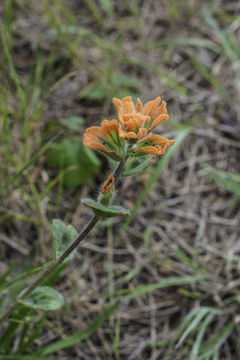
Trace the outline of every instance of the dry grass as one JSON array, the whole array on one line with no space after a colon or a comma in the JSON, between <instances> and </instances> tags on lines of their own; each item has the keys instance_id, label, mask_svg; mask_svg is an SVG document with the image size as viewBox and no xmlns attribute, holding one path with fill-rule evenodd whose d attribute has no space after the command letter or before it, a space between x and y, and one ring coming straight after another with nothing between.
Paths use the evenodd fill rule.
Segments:
<instances>
[{"instance_id":1,"label":"dry grass","mask_svg":"<svg viewBox=\"0 0 240 360\"><path fill-rule=\"evenodd\" d=\"M115 291L134 288L140 285L159 283L172 277L202 274L204 279L189 284L165 287L121 303L110 319L99 326L96 332L79 343L55 353L51 359L149 359L153 360L162 359L239 359L239 238L239 197L209 178L207 164L229 173L240 173L240 120L239 95L240 84L238 72L240 58L228 38L220 37L228 30L230 39L240 40L239 1L212 2L211 7L208 1L99 1L100 4L113 4L113 13L107 13L97 2L91 1L6 1L0 4L1 17L9 34L5 34L16 73L10 72L11 60L1 50L0 59L1 68L0 113L1 128L7 133L1 136L1 187L5 188L8 181L56 132L61 137L79 137L90 124L96 124L105 116L112 116L111 97L133 92L145 100L160 96L167 102L172 121L160 128L161 134L185 129L189 132L149 192L129 226L124 226L124 219L119 218L101 223L57 282L57 287L64 295L66 303L63 311L49 314L38 339L32 347L33 351L81 330L94 320L104 307L119 296ZM2 274L13 263L16 274L51 257L50 223L52 219L58 217L70 222L80 231L91 212L79 203L79 198L87 194L96 195L93 184L70 190L58 183L41 200L39 196L57 173L47 166L45 152L9 185L9 189L1 198L0 266ZM199 332L201 321L177 349L170 340L180 338L177 332L190 312L205 307L220 311L209 322L203 335L204 342L219 336L215 353L194 358L191 352ZM142 176L122 180L117 188L119 201L131 209L148 185L159 164L158 160ZM80 134L64 131L58 120L72 115L84 117L85 121ZM140 83L136 89L114 82L113 73L136 77ZM105 88L98 98L89 95L89 91L102 84ZM104 179L107 169L105 161L95 181L98 185Z\"/></svg>"}]
</instances>

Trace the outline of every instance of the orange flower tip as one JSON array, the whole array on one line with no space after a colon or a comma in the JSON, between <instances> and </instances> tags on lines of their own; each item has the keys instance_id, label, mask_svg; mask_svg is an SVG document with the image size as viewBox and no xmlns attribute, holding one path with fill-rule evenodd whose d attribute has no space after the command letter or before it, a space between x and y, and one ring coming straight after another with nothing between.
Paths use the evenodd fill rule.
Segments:
<instances>
[{"instance_id":1,"label":"orange flower tip","mask_svg":"<svg viewBox=\"0 0 240 360\"><path fill-rule=\"evenodd\" d=\"M94 127L87 128L85 134L88 133L98 133L100 129L100 127L98 126L92 126Z\"/></svg>"},{"instance_id":2,"label":"orange flower tip","mask_svg":"<svg viewBox=\"0 0 240 360\"><path fill-rule=\"evenodd\" d=\"M111 119L113 120L103 120L101 124L101 131L103 136L106 137L107 137L108 134L113 131L118 133L119 123L116 119Z\"/></svg>"},{"instance_id":3,"label":"orange flower tip","mask_svg":"<svg viewBox=\"0 0 240 360\"><path fill-rule=\"evenodd\" d=\"M123 98L122 97L122 102L131 102L132 101L132 97L131 96L127 96Z\"/></svg>"},{"instance_id":4,"label":"orange flower tip","mask_svg":"<svg viewBox=\"0 0 240 360\"><path fill-rule=\"evenodd\" d=\"M147 136L147 132L148 132L146 128L141 128L140 127L139 132L140 137L144 137L143 138Z\"/></svg>"},{"instance_id":5,"label":"orange flower tip","mask_svg":"<svg viewBox=\"0 0 240 360\"><path fill-rule=\"evenodd\" d=\"M136 106L136 111L140 113L142 113L143 109L143 105L140 99L141 98L138 98L136 104L135 108Z\"/></svg>"},{"instance_id":6,"label":"orange flower tip","mask_svg":"<svg viewBox=\"0 0 240 360\"><path fill-rule=\"evenodd\" d=\"M121 106L121 100L119 98L115 98L115 96L112 100L112 102L117 108L117 106Z\"/></svg>"},{"instance_id":7,"label":"orange flower tip","mask_svg":"<svg viewBox=\"0 0 240 360\"><path fill-rule=\"evenodd\" d=\"M123 138L137 139L139 136L135 133L132 131L128 132L124 130L121 127L119 130L119 136Z\"/></svg>"},{"instance_id":8,"label":"orange flower tip","mask_svg":"<svg viewBox=\"0 0 240 360\"><path fill-rule=\"evenodd\" d=\"M108 153L112 153L115 151L107 149L104 145L96 141L90 139L89 140L86 136L83 141L83 144L87 147L93 150L98 150Z\"/></svg>"},{"instance_id":9,"label":"orange flower tip","mask_svg":"<svg viewBox=\"0 0 240 360\"><path fill-rule=\"evenodd\" d=\"M111 173L106 180L102 186L101 191L104 194L102 195L106 195L110 191L112 186L113 186L114 182L114 176L111 174L113 173Z\"/></svg>"},{"instance_id":10,"label":"orange flower tip","mask_svg":"<svg viewBox=\"0 0 240 360\"><path fill-rule=\"evenodd\" d=\"M142 147L136 150L138 152L143 152L148 153L154 155L159 155L163 153L162 151L158 151L160 150L156 147L158 146L144 146L146 147Z\"/></svg>"},{"instance_id":11,"label":"orange flower tip","mask_svg":"<svg viewBox=\"0 0 240 360\"><path fill-rule=\"evenodd\" d=\"M151 126L149 127L149 131L153 130L152 129L156 127L162 122L166 120L168 120L169 117L168 114L160 114L153 122Z\"/></svg>"},{"instance_id":12,"label":"orange flower tip","mask_svg":"<svg viewBox=\"0 0 240 360\"><path fill-rule=\"evenodd\" d=\"M153 110L154 109L157 107L161 100L160 96L159 98L158 96L157 98L153 100L146 103L143 108L143 114L145 115L149 115Z\"/></svg>"}]
</instances>

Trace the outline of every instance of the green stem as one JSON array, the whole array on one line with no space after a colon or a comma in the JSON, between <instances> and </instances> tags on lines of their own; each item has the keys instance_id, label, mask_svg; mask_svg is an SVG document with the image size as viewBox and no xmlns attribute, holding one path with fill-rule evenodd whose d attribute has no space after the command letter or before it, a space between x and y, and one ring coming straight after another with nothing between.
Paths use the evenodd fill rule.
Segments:
<instances>
[{"instance_id":1,"label":"green stem","mask_svg":"<svg viewBox=\"0 0 240 360\"><path fill-rule=\"evenodd\" d=\"M52 273L69 255L82 241L86 236L92 229L98 221L101 218L95 214L90 220L86 227L85 227L72 244L58 259L58 260L45 271L15 302L2 316L0 319L0 324L7 319L10 314L18 307L19 303L19 301L23 301Z\"/></svg>"},{"instance_id":2,"label":"green stem","mask_svg":"<svg viewBox=\"0 0 240 360\"><path fill-rule=\"evenodd\" d=\"M116 182L116 181L120 175L122 170L123 170L123 168L125 164L126 160L122 161L121 161L116 169L113 174L115 182Z\"/></svg>"},{"instance_id":3,"label":"green stem","mask_svg":"<svg viewBox=\"0 0 240 360\"><path fill-rule=\"evenodd\" d=\"M100 218L98 214L91 217L88 223L85 227L79 234L75 240L57 260L54 264L53 264L44 272L42 274L21 296L17 298L17 299L1 317L0 320L0 324L2 323L16 310L20 303L18 302L25 300L39 285L43 283L52 272L69 256L71 252L75 250L83 241L88 234L94 227ZM120 162L117 168L113 174L115 181L118 179L124 166L124 162Z\"/></svg>"}]
</instances>

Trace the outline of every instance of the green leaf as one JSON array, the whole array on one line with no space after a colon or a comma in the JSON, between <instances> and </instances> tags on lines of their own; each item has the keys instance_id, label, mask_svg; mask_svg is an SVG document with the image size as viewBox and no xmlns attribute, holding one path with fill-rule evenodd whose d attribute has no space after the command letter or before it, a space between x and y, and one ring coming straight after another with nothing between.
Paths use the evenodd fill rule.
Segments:
<instances>
[{"instance_id":1,"label":"green leaf","mask_svg":"<svg viewBox=\"0 0 240 360\"><path fill-rule=\"evenodd\" d=\"M84 146L80 140L72 139L66 139L53 146L48 155L47 161L49 166L55 167L66 170L64 173L63 181L66 186L70 188L76 187L90 180L92 177L98 170L100 165L100 162L96 156L93 151Z\"/></svg>"},{"instance_id":2,"label":"green leaf","mask_svg":"<svg viewBox=\"0 0 240 360\"><path fill-rule=\"evenodd\" d=\"M85 198L87 199L82 199L81 202L88 206L92 208L93 212L97 215L104 217L111 217L119 215L128 215L130 214L129 210L124 208L120 206L116 206L112 205L107 207L89 198Z\"/></svg>"},{"instance_id":3,"label":"green leaf","mask_svg":"<svg viewBox=\"0 0 240 360\"><path fill-rule=\"evenodd\" d=\"M80 116L70 116L72 117L64 118L59 120L60 123L67 128L72 131L79 131L81 129L81 125L85 124L84 123L84 118Z\"/></svg>"},{"instance_id":4,"label":"green leaf","mask_svg":"<svg viewBox=\"0 0 240 360\"><path fill-rule=\"evenodd\" d=\"M59 308L64 304L64 299L62 295L62 294L50 287L46 286L39 286L29 295L27 299L23 300L19 300L20 303L33 309L40 310L46 310L44 311L60 309ZM27 290L25 290L19 295L21 296Z\"/></svg>"},{"instance_id":5,"label":"green leaf","mask_svg":"<svg viewBox=\"0 0 240 360\"><path fill-rule=\"evenodd\" d=\"M76 238L78 234L75 228L71 225L67 225L63 223L60 219L54 219L53 221L52 228L53 240L54 238L55 252L55 259L58 259L65 251L74 241ZM76 250L76 249L63 261L65 262L70 260L75 256Z\"/></svg>"},{"instance_id":6,"label":"green leaf","mask_svg":"<svg viewBox=\"0 0 240 360\"><path fill-rule=\"evenodd\" d=\"M129 176L134 175L138 173L143 171L148 165L150 161L150 156L146 155L148 156L143 156L139 158L130 158L126 165L125 164L124 170L122 174L122 176L126 177Z\"/></svg>"}]
</instances>

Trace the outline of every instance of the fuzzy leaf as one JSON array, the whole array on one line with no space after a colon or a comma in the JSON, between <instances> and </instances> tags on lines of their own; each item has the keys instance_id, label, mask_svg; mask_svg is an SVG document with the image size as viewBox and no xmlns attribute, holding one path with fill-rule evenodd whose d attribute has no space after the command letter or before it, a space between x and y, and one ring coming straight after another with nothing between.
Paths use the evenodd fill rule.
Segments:
<instances>
[{"instance_id":1,"label":"fuzzy leaf","mask_svg":"<svg viewBox=\"0 0 240 360\"><path fill-rule=\"evenodd\" d=\"M123 177L131 176L143 171L148 165L150 161L150 156L147 156L149 155L138 158L130 158L130 159L127 163L122 174Z\"/></svg>"},{"instance_id":2,"label":"fuzzy leaf","mask_svg":"<svg viewBox=\"0 0 240 360\"><path fill-rule=\"evenodd\" d=\"M78 234L75 228L71 225L67 225L63 223L60 219L54 219L53 221L52 228L53 240L54 238L55 252L54 250L55 259L58 259L65 251L74 241L76 238ZM76 251L76 248L65 260L64 262L71 260L75 255Z\"/></svg>"},{"instance_id":3,"label":"fuzzy leaf","mask_svg":"<svg viewBox=\"0 0 240 360\"><path fill-rule=\"evenodd\" d=\"M89 198L85 198L87 199L82 199L81 202L88 206L92 208L93 212L97 215L104 217L113 217L119 215L130 215L130 214L129 210L119 206L112 205L107 207Z\"/></svg>"},{"instance_id":4,"label":"fuzzy leaf","mask_svg":"<svg viewBox=\"0 0 240 360\"><path fill-rule=\"evenodd\" d=\"M55 310L61 307L64 303L64 299L62 295L62 294L50 287L46 286L38 286L28 297L28 298L22 301L20 299L20 303L33 309L40 310L44 310L46 311L51 310Z\"/></svg>"}]
</instances>

